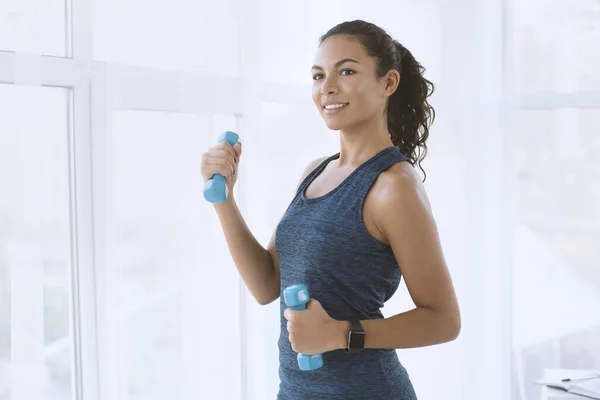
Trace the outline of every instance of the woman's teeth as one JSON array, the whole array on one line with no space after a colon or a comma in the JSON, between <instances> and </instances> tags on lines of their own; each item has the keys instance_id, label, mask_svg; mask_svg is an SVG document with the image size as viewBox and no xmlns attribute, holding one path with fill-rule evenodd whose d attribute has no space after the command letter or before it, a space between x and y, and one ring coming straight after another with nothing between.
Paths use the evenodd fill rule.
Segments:
<instances>
[{"instance_id":1,"label":"woman's teeth","mask_svg":"<svg viewBox=\"0 0 600 400\"><path fill-rule=\"evenodd\" d=\"M341 108L346 106L348 104L334 104L330 105L326 105L325 108L327 110L332 110Z\"/></svg>"}]
</instances>

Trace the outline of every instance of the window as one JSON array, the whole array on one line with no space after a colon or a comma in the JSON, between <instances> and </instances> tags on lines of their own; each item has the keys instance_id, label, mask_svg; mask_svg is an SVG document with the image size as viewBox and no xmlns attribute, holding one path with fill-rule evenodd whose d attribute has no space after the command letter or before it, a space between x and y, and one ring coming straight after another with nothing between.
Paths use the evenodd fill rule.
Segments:
<instances>
[{"instance_id":1,"label":"window","mask_svg":"<svg viewBox=\"0 0 600 400\"><path fill-rule=\"evenodd\" d=\"M30 1L16 0L3 0L0 4L0 50L34 53L62 57L70 57L68 45L71 36L68 30L69 24L67 8L69 2L65 0L59 1L46 1L34 0Z\"/></svg>"},{"instance_id":2,"label":"window","mask_svg":"<svg viewBox=\"0 0 600 400\"><path fill-rule=\"evenodd\" d=\"M70 399L73 393L74 349L72 308L71 211L70 197L69 164L71 149L69 145L70 130L68 123L70 90L57 88L40 88L0 85L0 108L3 112L0 122L0 185L2 192L0 199L0 400L43 398L53 400Z\"/></svg>"},{"instance_id":3,"label":"window","mask_svg":"<svg viewBox=\"0 0 600 400\"><path fill-rule=\"evenodd\" d=\"M514 399L527 400L539 398L541 388L531 383L543 376L544 368L596 369L600 368L600 282L600 164L600 58L596 50L600 45L600 9L598 1L553 2L540 0L533 2L514 2L515 77L521 106L515 117L515 150L518 162L517 172L518 206L515 230L513 284Z\"/></svg>"},{"instance_id":4,"label":"window","mask_svg":"<svg viewBox=\"0 0 600 400\"><path fill-rule=\"evenodd\" d=\"M232 0L220 1L202 1L174 0L168 4L158 1L128 0L97 0L92 2L94 15L93 38L94 60L179 71L209 72L227 76L240 76L239 44L239 20L235 6L236 2ZM203 40L212 37L216 40Z\"/></svg>"}]
</instances>

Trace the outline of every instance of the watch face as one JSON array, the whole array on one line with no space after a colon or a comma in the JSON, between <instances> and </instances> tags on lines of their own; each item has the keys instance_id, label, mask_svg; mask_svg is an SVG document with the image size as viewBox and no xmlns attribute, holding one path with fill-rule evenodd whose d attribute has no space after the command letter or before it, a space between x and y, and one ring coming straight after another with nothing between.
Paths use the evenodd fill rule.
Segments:
<instances>
[{"instance_id":1,"label":"watch face","mask_svg":"<svg viewBox=\"0 0 600 400\"><path fill-rule=\"evenodd\" d=\"M364 347L364 343L365 333L363 332L351 332L350 335L349 345L350 349L363 349Z\"/></svg>"}]
</instances>

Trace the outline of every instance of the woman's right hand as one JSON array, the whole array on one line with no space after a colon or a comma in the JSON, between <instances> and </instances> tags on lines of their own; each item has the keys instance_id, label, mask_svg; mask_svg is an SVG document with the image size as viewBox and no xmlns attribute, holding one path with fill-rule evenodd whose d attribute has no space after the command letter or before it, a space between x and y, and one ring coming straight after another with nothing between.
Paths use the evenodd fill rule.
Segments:
<instances>
[{"instance_id":1,"label":"woman's right hand","mask_svg":"<svg viewBox=\"0 0 600 400\"><path fill-rule=\"evenodd\" d=\"M201 173L205 183L209 180L217 173L225 177L227 187L231 194L238 177L238 167L242 151L241 143L237 143L232 147L228 142L224 141L215 145L202 155Z\"/></svg>"}]
</instances>

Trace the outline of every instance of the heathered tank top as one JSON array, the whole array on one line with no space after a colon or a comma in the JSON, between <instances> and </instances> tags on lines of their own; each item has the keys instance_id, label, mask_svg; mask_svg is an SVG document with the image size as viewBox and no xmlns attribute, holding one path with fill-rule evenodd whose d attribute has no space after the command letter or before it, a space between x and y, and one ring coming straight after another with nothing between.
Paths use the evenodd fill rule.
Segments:
<instances>
[{"instance_id":1,"label":"heathered tank top","mask_svg":"<svg viewBox=\"0 0 600 400\"><path fill-rule=\"evenodd\" d=\"M277 227L276 234L276 249L280 265L281 286L280 301L279 373L280 381L278 400L359 400L415 400L416 396L407 372L398 359L396 351L392 349L366 349L356 355L347 354L344 350L335 350L323 354L324 367L311 371L303 371L298 368L297 357L290 344L287 329L287 321L283 315L286 306L283 297L283 290L290 285L303 283L307 285L311 298L317 299L332 318L339 320L362 319L383 319L380 309L398 288L401 278L401 271L390 247L378 241L367 230L363 222L363 204L367 194L379 174L398 162L408 160L396 147L388 147L361 164L335 189L318 198L306 198L304 191L332 160L339 158L339 153L327 158L304 179Z\"/></svg>"}]
</instances>

